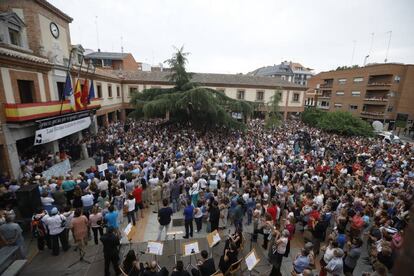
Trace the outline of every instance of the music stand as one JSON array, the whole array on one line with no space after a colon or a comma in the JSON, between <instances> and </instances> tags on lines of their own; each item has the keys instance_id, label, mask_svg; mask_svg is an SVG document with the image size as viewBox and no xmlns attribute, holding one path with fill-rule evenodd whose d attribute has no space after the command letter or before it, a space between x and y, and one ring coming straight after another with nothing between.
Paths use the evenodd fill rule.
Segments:
<instances>
[{"instance_id":1,"label":"music stand","mask_svg":"<svg viewBox=\"0 0 414 276\"><path fill-rule=\"evenodd\" d=\"M158 270L161 270L161 268L158 263L157 260L157 256L161 256L163 253L163 243L158 241L148 241L147 246L147 253L153 255L154 255L155 262L156 260Z\"/></svg>"},{"instance_id":2,"label":"music stand","mask_svg":"<svg viewBox=\"0 0 414 276\"><path fill-rule=\"evenodd\" d=\"M177 260L177 251L178 253L177 249L176 244L177 239L176 241L176 236L179 235L183 234L183 231L169 231L171 232L167 232L167 236L173 235L174 245L174 254L169 255L168 257L174 256L175 262L176 264Z\"/></svg>"},{"instance_id":3,"label":"music stand","mask_svg":"<svg viewBox=\"0 0 414 276\"><path fill-rule=\"evenodd\" d=\"M186 270L187 270L191 267L197 269L192 263L192 256L198 254L196 253L200 253L198 241L194 241L186 243L185 243L182 245L183 257L189 256L190 258L189 264L187 265Z\"/></svg>"},{"instance_id":4,"label":"music stand","mask_svg":"<svg viewBox=\"0 0 414 276\"><path fill-rule=\"evenodd\" d=\"M221 240L221 238L217 230L214 230L214 231L208 234L207 235L207 240L208 244L211 249L211 258L213 258L213 251L214 247L218 245Z\"/></svg>"},{"instance_id":5,"label":"music stand","mask_svg":"<svg viewBox=\"0 0 414 276\"><path fill-rule=\"evenodd\" d=\"M132 240L132 239L136 233L136 226L133 226L132 223L130 223L125 227L124 232L128 240L129 246L129 250L131 250Z\"/></svg>"},{"instance_id":6,"label":"music stand","mask_svg":"<svg viewBox=\"0 0 414 276\"><path fill-rule=\"evenodd\" d=\"M259 276L261 274L256 270L254 270L254 268L260 261L260 260L255 250L256 249L253 249L246 255L245 260L246 266L250 276L252 275L252 271L254 271L258 273Z\"/></svg>"}]
</instances>

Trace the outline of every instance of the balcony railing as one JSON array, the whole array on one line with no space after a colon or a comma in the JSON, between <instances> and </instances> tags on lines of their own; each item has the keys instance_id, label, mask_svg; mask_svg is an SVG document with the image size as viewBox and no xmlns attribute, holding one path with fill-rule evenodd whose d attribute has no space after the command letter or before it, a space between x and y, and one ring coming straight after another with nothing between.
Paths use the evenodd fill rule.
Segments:
<instances>
[{"instance_id":1,"label":"balcony railing","mask_svg":"<svg viewBox=\"0 0 414 276\"><path fill-rule=\"evenodd\" d=\"M391 86L391 83L385 82L370 82L366 85L369 86Z\"/></svg>"},{"instance_id":2,"label":"balcony railing","mask_svg":"<svg viewBox=\"0 0 414 276\"><path fill-rule=\"evenodd\" d=\"M361 114L362 115L377 117L381 117L385 115L385 113L383 112L374 112L362 111Z\"/></svg>"},{"instance_id":3,"label":"balcony railing","mask_svg":"<svg viewBox=\"0 0 414 276\"><path fill-rule=\"evenodd\" d=\"M321 88L332 88L333 84L331 83L323 83L325 84L321 84L320 87Z\"/></svg>"},{"instance_id":4,"label":"balcony railing","mask_svg":"<svg viewBox=\"0 0 414 276\"><path fill-rule=\"evenodd\" d=\"M22 122L35 120L58 115L62 114L66 114L72 112L71 106L69 100L62 101L64 102L59 101L39 102L35 103L15 104L4 104L5 113L7 122ZM87 110L96 109L100 108L101 100L102 99L96 98L91 100L91 103L83 110Z\"/></svg>"},{"instance_id":5,"label":"balcony railing","mask_svg":"<svg viewBox=\"0 0 414 276\"><path fill-rule=\"evenodd\" d=\"M383 102L388 102L388 99L387 98L383 98L369 97L371 98L366 98L363 100L368 101Z\"/></svg>"},{"instance_id":6,"label":"balcony railing","mask_svg":"<svg viewBox=\"0 0 414 276\"><path fill-rule=\"evenodd\" d=\"M329 108L329 106L317 106L317 108L328 110Z\"/></svg>"}]
</instances>

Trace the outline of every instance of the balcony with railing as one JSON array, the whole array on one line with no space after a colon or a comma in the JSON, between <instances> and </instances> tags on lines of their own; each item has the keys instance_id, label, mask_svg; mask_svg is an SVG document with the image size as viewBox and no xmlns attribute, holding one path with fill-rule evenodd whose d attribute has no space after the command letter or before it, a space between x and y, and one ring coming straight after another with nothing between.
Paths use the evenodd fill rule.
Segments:
<instances>
[{"instance_id":1,"label":"balcony with railing","mask_svg":"<svg viewBox=\"0 0 414 276\"><path fill-rule=\"evenodd\" d=\"M362 111L361 113L361 117L366 117L373 118L371 117L378 118L384 117L385 113L383 112L374 112Z\"/></svg>"},{"instance_id":2,"label":"balcony with railing","mask_svg":"<svg viewBox=\"0 0 414 276\"><path fill-rule=\"evenodd\" d=\"M7 122L23 122L36 120L68 113L74 112L71 107L69 100L62 101L53 101L45 102L10 104L8 103L4 104L4 107L6 119ZM101 99L96 98L91 100L90 104L82 110L88 110L99 109L101 105Z\"/></svg>"},{"instance_id":3,"label":"balcony with railing","mask_svg":"<svg viewBox=\"0 0 414 276\"><path fill-rule=\"evenodd\" d=\"M333 85L333 79L324 79L324 83L320 84L320 89L331 89Z\"/></svg>"},{"instance_id":4,"label":"balcony with railing","mask_svg":"<svg viewBox=\"0 0 414 276\"><path fill-rule=\"evenodd\" d=\"M364 97L365 104L380 105L386 105L388 102L388 98L384 97L378 97L367 95L365 99Z\"/></svg>"},{"instance_id":5,"label":"balcony with railing","mask_svg":"<svg viewBox=\"0 0 414 276\"><path fill-rule=\"evenodd\" d=\"M371 75L369 78L369 80L367 86L370 89L388 89L392 84L392 79L393 75L389 74L385 74L383 75Z\"/></svg>"},{"instance_id":6,"label":"balcony with railing","mask_svg":"<svg viewBox=\"0 0 414 276\"><path fill-rule=\"evenodd\" d=\"M361 112L361 116L370 117L383 117L385 114L385 106L373 105L369 105L371 104L364 103L363 108Z\"/></svg>"}]
</instances>

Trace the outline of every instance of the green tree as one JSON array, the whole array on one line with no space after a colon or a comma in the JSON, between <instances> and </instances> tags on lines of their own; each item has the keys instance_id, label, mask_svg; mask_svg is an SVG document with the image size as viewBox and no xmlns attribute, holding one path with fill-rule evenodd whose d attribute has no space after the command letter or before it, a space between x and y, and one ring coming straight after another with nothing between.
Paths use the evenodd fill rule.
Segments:
<instances>
[{"instance_id":1,"label":"green tree","mask_svg":"<svg viewBox=\"0 0 414 276\"><path fill-rule=\"evenodd\" d=\"M266 108L268 113L268 115L265 121L265 127L268 128L272 129L279 126L281 121L281 115L280 111L279 102L281 101L280 90L276 90L274 95L272 96L270 101L266 104Z\"/></svg>"},{"instance_id":2,"label":"green tree","mask_svg":"<svg viewBox=\"0 0 414 276\"><path fill-rule=\"evenodd\" d=\"M196 83L191 82L191 78L192 74L187 72L185 67L187 62L187 52L186 54L181 47L167 62L171 67L172 72L168 77L169 80L175 83L175 87L167 89L157 88L147 89L140 93L134 93L131 97L130 103L136 108L130 115L136 118L144 117L147 118L156 118L163 117L167 114L170 121L188 124L195 128L204 130L218 126L233 128L244 128L244 124L232 118L231 112L239 112L248 117L252 112L252 108L251 104L245 101L237 100L227 97L224 93L208 88L202 87Z\"/></svg>"},{"instance_id":3,"label":"green tree","mask_svg":"<svg viewBox=\"0 0 414 276\"><path fill-rule=\"evenodd\" d=\"M177 52L173 55L173 57L167 60L166 63L170 66L171 70L172 73L168 76L169 80L175 83L177 91L178 90L182 90L186 88L185 85L189 84L192 77L192 74L186 71L187 57L190 53L184 51L183 47L179 48L181 49L176 48Z\"/></svg>"},{"instance_id":4,"label":"green tree","mask_svg":"<svg viewBox=\"0 0 414 276\"><path fill-rule=\"evenodd\" d=\"M315 108L306 108L303 113L302 111L301 117L302 121L306 124L313 127L316 127L318 122L321 118L323 116L327 113L325 112Z\"/></svg>"},{"instance_id":5,"label":"green tree","mask_svg":"<svg viewBox=\"0 0 414 276\"><path fill-rule=\"evenodd\" d=\"M307 124L311 126L319 128L327 132L335 133L348 136L373 136L373 130L370 124L355 116L351 113L346 111L342 111L326 112L315 109L306 109L302 114L302 121Z\"/></svg>"}]
</instances>

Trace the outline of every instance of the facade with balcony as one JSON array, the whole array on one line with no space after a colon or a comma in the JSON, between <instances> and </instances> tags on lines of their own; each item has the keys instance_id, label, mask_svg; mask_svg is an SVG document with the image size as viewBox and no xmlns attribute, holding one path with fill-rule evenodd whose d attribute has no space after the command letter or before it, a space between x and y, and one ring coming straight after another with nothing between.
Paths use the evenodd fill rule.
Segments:
<instances>
[{"instance_id":1,"label":"facade with balcony","mask_svg":"<svg viewBox=\"0 0 414 276\"><path fill-rule=\"evenodd\" d=\"M349 111L365 120L372 122L378 120L384 123L386 128L393 129L398 125L400 126L405 125L408 127L412 126L414 119L414 93L411 91L414 86L414 65L394 64L391 63L387 64L374 64L365 66L360 68L356 68L323 72L318 74L309 80L309 89L306 97L308 102L312 99L316 104L317 108L328 111L339 110ZM404 122L401 121L397 123L398 118L407 118Z\"/></svg>"}]
</instances>

